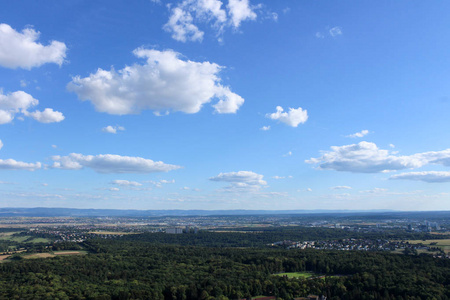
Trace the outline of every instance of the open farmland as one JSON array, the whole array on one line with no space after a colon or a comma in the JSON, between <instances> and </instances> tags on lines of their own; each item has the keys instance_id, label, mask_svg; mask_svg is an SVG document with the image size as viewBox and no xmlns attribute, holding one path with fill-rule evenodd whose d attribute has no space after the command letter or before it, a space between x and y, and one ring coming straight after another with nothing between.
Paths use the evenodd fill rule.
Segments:
<instances>
[{"instance_id":1,"label":"open farmland","mask_svg":"<svg viewBox=\"0 0 450 300\"><path fill-rule=\"evenodd\" d=\"M450 252L450 239L437 239L435 240L409 240L407 241L411 244L422 244L426 246L432 247L436 247L440 248L447 254L449 254Z\"/></svg>"},{"instance_id":2,"label":"open farmland","mask_svg":"<svg viewBox=\"0 0 450 300\"><path fill-rule=\"evenodd\" d=\"M311 272L286 272L288 273L284 273L274 274L277 276L285 276L289 278L294 278L307 279L311 277L318 276L318 275Z\"/></svg>"}]
</instances>

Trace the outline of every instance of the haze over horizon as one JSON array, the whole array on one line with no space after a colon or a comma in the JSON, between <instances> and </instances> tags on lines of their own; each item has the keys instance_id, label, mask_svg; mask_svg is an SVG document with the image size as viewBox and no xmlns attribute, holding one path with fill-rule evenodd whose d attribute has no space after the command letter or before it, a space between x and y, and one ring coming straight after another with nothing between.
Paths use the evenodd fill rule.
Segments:
<instances>
[{"instance_id":1,"label":"haze over horizon","mask_svg":"<svg viewBox=\"0 0 450 300\"><path fill-rule=\"evenodd\" d=\"M48 207L159 210L163 209L246 210L450 210L450 109L449 2L364 2L217 0L86 1L54 2L45 6L40 2L25 0L4 2L0 14L0 207Z\"/></svg>"}]
</instances>

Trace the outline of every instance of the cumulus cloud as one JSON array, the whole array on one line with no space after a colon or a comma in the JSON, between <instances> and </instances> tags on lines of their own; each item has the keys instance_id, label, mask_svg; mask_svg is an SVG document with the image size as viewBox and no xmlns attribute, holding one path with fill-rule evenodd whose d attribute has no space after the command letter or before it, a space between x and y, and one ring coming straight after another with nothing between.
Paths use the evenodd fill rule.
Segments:
<instances>
[{"instance_id":1,"label":"cumulus cloud","mask_svg":"<svg viewBox=\"0 0 450 300\"><path fill-rule=\"evenodd\" d=\"M349 189L353 189L349 186L333 186L335 187L331 187L330 189L336 190Z\"/></svg>"},{"instance_id":2,"label":"cumulus cloud","mask_svg":"<svg viewBox=\"0 0 450 300\"><path fill-rule=\"evenodd\" d=\"M13 160L15 159L0 159L0 170L24 170L33 171L42 167L42 164L39 162L33 163L29 163ZM3 146L3 143L0 139L0 150ZM6 182L2 182L0 183L4 183Z\"/></svg>"},{"instance_id":3,"label":"cumulus cloud","mask_svg":"<svg viewBox=\"0 0 450 300\"><path fill-rule=\"evenodd\" d=\"M393 180L398 179L411 180L422 181L430 183L435 183L450 182L450 172L440 171L425 171L421 172L411 172L394 175L389 178L389 179Z\"/></svg>"},{"instance_id":4,"label":"cumulus cloud","mask_svg":"<svg viewBox=\"0 0 450 300\"><path fill-rule=\"evenodd\" d=\"M270 130L270 126L264 126L260 128L261 130L266 131Z\"/></svg>"},{"instance_id":5,"label":"cumulus cloud","mask_svg":"<svg viewBox=\"0 0 450 300\"><path fill-rule=\"evenodd\" d=\"M64 120L65 119L64 115L60 112L59 111L55 111L51 108L47 108L43 110L45 111L37 111L29 113L27 112L26 111L25 115L31 117L37 121L43 123L49 123L60 122Z\"/></svg>"},{"instance_id":6,"label":"cumulus cloud","mask_svg":"<svg viewBox=\"0 0 450 300\"><path fill-rule=\"evenodd\" d=\"M238 29L243 21L254 21L257 17L256 9L261 6L251 6L248 0L229 0L225 7L221 1L217 0L185 0L180 2L177 6L173 7L169 5L170 13L169 20L163 27L164 30L172 34L172 38L178 41L184 42L189 41L202 41L205 33L197 26L201 24L209 25L214 30L219 41L222 41L222 36L225 29L230 27L234 29ZM277 20L277 14L271 13L271 19Z\"/></svg>"},{"instance_id":7,"label":"cumulus cloud","mask_svg":"<svg viewBox=\"0 0 450 300\"><path fill-rule=\"evenodd\" d=\"M0 159L0 170L24 170L33 171L42 167L42 164L39 162L33 163L29 163L13 160L15 159Z\"/></svg>"},{"instance_id":8,"label":"cumulus cloud","mask_svg":"<svg viewBox=\"0 0 450 300\"><path fill-rule=\"evenodd\" d=\"M164 25L163 29L167 31L172 33L172 38L178 41L184 42L189 41L201 41L203 38L204 32L200 30L197 26L193 24L194 19L189 11L183 10L183 7L176 7L172 9L170 17L168 22Z\"/></svg>"},{"instance_id":9,"label":"cumulus cloud","mask_svg":"<svg viewBox=\"0 0 450 300\"><path fill-rule=\"evenodd\" d=\"M158 116L161 112L178 111L191 114L199 112L203 105L210 102L214 99L218 101L213 106L217 113L235 113L244 102L242 97L232 92L229 87L220 84L221 79L219 73L223 67L211 62L197 62L181 59L180 54L170 50L162 51L140 48L133 50L134 55L147 61L141 65L128 66L118 71L111 69L110 71L99 69L88 77L82 78L78 76L74 77L67 87L69 91L75 92L82 101L88 100L92 102L97 111L118 115L134 114L146 109L153 110Z\"/></svg>"},{"instance_id":10,"label":"cumulus cloud","mask_svg":"<svg viewBox=\"0 0 450 300\"><path fill-rule=\"evenodd\" d=\"M266 118L267 117L273 120L277 120L288 125L292 127L296 127L300 124L302 124L306 122L308 118L307 110L303 110L300 106L298 109L290 108L289 107L289 112L284 112L284 110L281 106L277 106L276 109L276 113L266 114Z\"/></svg>"},{"instance_id":11,"label":"cumulus cloud","mask_svg":"<svg viewBox=\"0 0 450 300\"><path fill-rule=\"evenodd\" d=\"M221 173L214 177L209 178L209 180L213 181L230 183L231 184L223 189L233 191L254 191L259 190L261 186L267 185L267 182L263 180L263 175L258 174L251 171L240 171L236 172Z\"/></svg>"},{"instance_id":12,"label":"cumulus cloud","mask_svg":"<svg viewBox=\"0 0 450 300\"><path fill-rule=\"evenodd\" d=\"M122 180L114 180L110 183L113 184L121 186L134 186L132 187L142 186L142 184L138 182L134 181Z\"/></svg>"},{"instance_id":13,"label":"cumulus cloud","mask_svg":"<svg viewBox=\"0 0 450 300\"><path fill-rule=\"evenodd\" d=\"M418 168L428 164L440 164L446 166L450 166L450 149L439 151L434 151L419 153L407 156L398 156L396 152L391 152L388 150L379 149L375 143L363 141L357 144L341 146L332 146L330 151L324 151L322 156L317 158L312 158L304 162L314 164L318 164L318 169L327 169L331 170L352 172L359 173L374 173L392 171L406 169Z\"/></svg>"},{"instance_id":14,"label":"cumulus cloud","mask_svg":"<svg viewBox=\"0 0 450 300\"><path fill-rule=\"evenodd\" d=\"M235 28L239 27L242 21L251 20L255 20L257 17L256 13L253 11L249 4L249 0L229 0L228 6L227 6L231 19L232 23Z\"/></svg>"},{"instance_id":15,"label":"cumulus cloud","mask_svg":"<svg viewBox=\"0 0 450 300\"><path fill-rule=\"evenodd\" d=\"M161 161L156 162L152 160L139 157L122 156L110 154L90 155L84 155L76 153L72 153L67 156L53 156L52 158L54 162L52 166L54 168L76 170L86 168L90 168L99 173L141 173L166 172L181 168L181 166L166 164Z\"/></svg>"},{"instance_id":16,"label":"cumulus cloud","mask_svg":"<svg viewBox=\"0 0 450 300\"><path fill-rule=\"evenodd\" d=\"M0 26L0 64L1 66L14 69L19 68L29 69L40 66L46 63L55 63L59 65L63 63L66 56L67 47L64 43L57 41L52 41L49 45L45 46L36 42L39 39L40 33L31 28L26 28L21 31L23 32L18 32L12 28L7 24L2 23Z\"/></svg>"},{"instance_id":17,"label":"cumulus cloud","mask_svg":"<svg viewBox=\"0 0 450 300\"><path fill-rule=\"evenodd\" d=\"M21 114L21 116L25 116L30 117L42 123L46 123L59 122L65 119L64 118L63 114L50 108L47 108L43 111L39 111L29 112L28 109L38 105L39 101L23 91L18 91L11 93L7 94L3 94L3 92L0 88L0 124L4 124L9 123L14 119L17 114Z\"/></svg>"},{"instance_id":18,"label":"cumulus cloud","mask_svg":"<svg viewBox=\"0 0 450 300\"><path fill-rule=\"evenodd\" d=\"M347 135L346 137L353 138L360 138L365 136L370 132L367 130L362 130L362 131L354 133L354 134Z\"/></svg>"},{"instance_id":19,"label":"cumulus cloud","mask_svg":"<svg viewBox=\"0 0 450 300\"><path fill-rule=\"evenodd\" d=\"M341 27L337 26L334 27L329 30L329 34L333 37L335 37L339 35L342 35L342 31Z\"/></svg>"},{"instance_id":20,"label":"cumulus cloud","mask_svg":"<svg viewBox=\"0 0 450 300\"><path fill-rule=\"evenodd\" d=\"M111 125L107 126L103 128L102 129L103 133L104 132L115 134L118 132L116 131L124 131L125 129L124 127L120 126L109 126Z\"/></svg>"}]
</instances>

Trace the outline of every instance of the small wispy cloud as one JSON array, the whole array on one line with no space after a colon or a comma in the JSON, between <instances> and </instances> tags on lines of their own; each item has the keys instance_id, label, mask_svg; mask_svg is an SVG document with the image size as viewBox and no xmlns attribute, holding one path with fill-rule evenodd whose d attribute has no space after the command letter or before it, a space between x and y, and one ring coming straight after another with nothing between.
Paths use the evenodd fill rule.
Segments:
<instances>
[{"instance_id":1,"label":"small wispy cloud","mask_svg":"<svg viewBox=\"0 0 450 300\"><path fill-rule=\"evenodd\" d=\"M329 37L335 38L341 35L343 35L342 27L338 26L331 27L333 28L327 27L323 30L325 31L318 31L315 33L315 37L319 39L323 39L328 36Z\"/></svg>"},{"instance_id":2,"label":"small wispy cloud","mask_svg":"<svg viewBox=\"0 0 450 300\"><path fill-rule=\"evenodd\" d=\"M292 152L290 150L289 152L283 155L283 157L285 157L292 156Z\"/></svg>"},{"instance_id":3,"label":"small wispy cloud","mask_svg":"<svg viewBox=\"0 0 450 300\"><path fill-rule=\"evenodd\" d=\"M369 135L369 130L362 130L362 131L354 133L354 134L347 135L346 137L353 138L360 138L366 136L368 133Z\"/></svg>"},{"instance_id":4,"label":"small wispy cloud","mask_svg":"<svg viewBox=\"0 0 450 300\"><path fill-rule=\"evenodd\" d=\"M123 131L126 129L122 126L109 126L111 125L107 126L103 128L102 127L102 131L107 133L116 134L118 130L119 131Z\"/></svg>"},{"instance_id":5,"label":"small wispy cloud","mask_svg":"<svg viewBox=\"0 0 450 300\"><path fill-rule=\"evenodd\" d=\"M349 186L335 186L330 188L330 189L336 190L351 189L353 188Z\"/></svg>"},{"instance_id":6,"label":"small wispy cloud","mask_svg":"<svg viewBox=\"0 0 450 300\"><path fill-rule=\"evenodd\" d=\"M329 34L333 37L335 37L343 34L342 29L341 27L337 26L334 27L329 30Z\"/></svg>"}]
</instances>

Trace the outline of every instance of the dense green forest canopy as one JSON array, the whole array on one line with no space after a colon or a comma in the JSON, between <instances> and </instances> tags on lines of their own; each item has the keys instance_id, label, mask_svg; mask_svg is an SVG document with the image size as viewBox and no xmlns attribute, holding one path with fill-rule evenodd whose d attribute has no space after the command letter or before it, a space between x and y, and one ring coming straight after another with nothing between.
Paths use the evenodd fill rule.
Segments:
<instances>
[{"instance_id":1,"label":"dense green forest canopy","mask_svg":"<svg viewBox=\"0 0 450 300\"><path fill-rule=\"evenodd\" d=\"M372 252L299 250L292 249L209 247L181 245L165 245L146 240L147 235L111 240L98 239L86 241L81 245L91 253L83 256L72 256L30 260L24 259L0 264L0 299L207 299L239 299L246 297L260 295L275 296L279 299L290 299L311 294L322 294L331 299L450 299L450 260L434 258L430 256L414 256ZM309 271L326 277L312 279L299 279L273 276L277 273Z\"/></svg>"}]
</instances>

